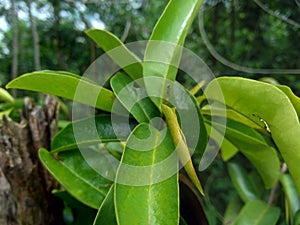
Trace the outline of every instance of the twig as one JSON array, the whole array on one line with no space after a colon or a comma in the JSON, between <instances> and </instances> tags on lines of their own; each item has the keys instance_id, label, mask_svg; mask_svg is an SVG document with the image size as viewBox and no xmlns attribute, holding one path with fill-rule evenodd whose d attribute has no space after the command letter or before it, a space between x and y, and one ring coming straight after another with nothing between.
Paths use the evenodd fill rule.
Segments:
<instances>
[{"instance_id":1,"label":"twig","mask_svg":"<svg viewBox=\"0 0 300 225\"><path fill-rule=\"evenodd\" d=\"M122 35L121 40L122 42L126 42L125 41L128 36L131 25L131 19L129 18L126 20L126 24Z\"/></svg>"},{"instance_id":2,"label":"twig","mask_svg":"<svg viewBox=\"0 0 300 225\"><path fill-rule=\"evenodd\" d=\"M204 14L204 9L202 8L199 13L199 27L202 39L208 50L213 57L221 63L228 67L229 67L237 71L246 72L244 73L264 74L300 74L300 69L271 69L261 68L263 69L257 68L252 68L239 65L236 64L223 57L223 56L218 53L209 40L206 33L204 26L204 18L203 20Z\"/></svg>"},{"instance_id":3,"label":"twig","mask_svg":"<svg viewBox=\"0 0 300 225\"><path fill-rule=\"evenodd\" d=\"M279 185L279 181L277 181L271 190L269 199L268 201L268 205L272 205L275 198L275 194ZM282 168L281 166L280 174L284 174L287 170L287 166L286 163L283 163Z\"/></svg>"}]
</instances>

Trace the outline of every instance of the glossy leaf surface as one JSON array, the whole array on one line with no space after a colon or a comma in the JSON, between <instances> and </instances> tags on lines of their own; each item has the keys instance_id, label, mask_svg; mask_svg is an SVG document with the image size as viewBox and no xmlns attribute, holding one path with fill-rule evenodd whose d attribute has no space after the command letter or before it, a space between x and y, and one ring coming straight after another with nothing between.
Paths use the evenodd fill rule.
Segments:
<instances>
[{"instance_id":1,"label":"glossy leaf surface","mask_svg":"<svg viewBox=\"0 0 300 225\"><path fill-rule=\"evenodd\" d=\"M288 166L290 172L294 179L299 193L300 193L300 169L299 171L300 156L299 152L300 146L300 127L297 114L290 100L284 92L272 85L258 81L234 77L221 77L213 81L207 86L206 95L210 98L217 101L222 101L213 97L214 89L219 85L222 90L226 105L234 109L254 121L261 122L261 126L270 131L273 139L280 151L284 159Z\"/></svg>"},{"instance_id":2,"label":"glossy leaf surface","mask_svg":"<svg viewBox=\"0 0 300 225\"><path fill-rule=\"evenodd\" d=\"M156 107L148 97L146 91L143 87L138 86L132 79L125 75L121 73L117 73L111 80L111 86L118 99L129 112L136 118L138 122L149 122L152 118L160 116L160 113Z\"/></svg>"},{"instance_id":3,"label":"glossy leaf surface","mask_svg":"<svg viewBox=\"0 0 300 225\"><path fill-rule=\"evenodd\" d=\"M99 115L97 116L88 118L76 121L70 123L55 136L52 141L51 146L51 152L57 152L76 148L79 146L86 146L90 144L112 142L124 141L130 135L131 129L137 124L131 120L128 126L128 120L118 118L114 118L114 123L112 123L111 116L105 115Z\"/></svg>"},{"instance_id":4,"label":"glossy leaf surface","mask_svg":"<svg viewBox=\"0 0 300 225\"><path fill-rule=\"evenodd\" d=\"M104 30L95 29L91 29L86 32L88 36L94 40L98 46L102 48L132 79L137 79L142 77L142 73L143 69L140 58L139 60L121 41L113 34L108 31Z\"/></svg>"},{"instance_id":5,"label":"glossy leaf surface","mask_svg":"<svg viewBox=\"0 0 300 225\"><path fill-rule=\"evenodd\" d=\"M265 132L264 128L261 127L261 123L257 122L259 121L254 121L247 117L234 110L227 107L226 109L226 113L225 115L224 114L224 107L220 107L218 103L214 102L210 105L211 106L207 105L202 108L201 107L201 112L203 115L210 116L217 116L215 117L221 116L219 117L225 116L226 115L226 118L239 122L245 125L255 129L261 131ZM213 113L210 109L210 107L213 107Z\"/></svg>"},{"instance_id":6,"label":"glossy leaf surface","mask_svg":"<svg viewBox=\"0 0 300 225\"><path fill-rule=\"evenodd\" d=\"M172 142L169 132L158 131L154 127L150 128L147 124L140 124L133 132L127 141L125 150L123 154L120 167L117 174L115 192L115 203L118 225L125 225L140 224L155 225L159 224L162 225L179 224L179 196L177 166L178 162L177 155ZM140 139L141 143L137 145L135 141ZM153 139L149 138L150 134Z\"/></svg>"},{"instance_id":7,"label":"glossy leaf surface","mask_svg":"<svg viewBox=\"0 0 300 225\"><path fill-rule=\"evenodd\" d=\"M115 217L114 198L114 185L112 185L107 194L99 209L96 217L94 221L93 225L117 225L116 216Z\"/></svg>"},{"instance_id":8,"label":"glossy leaf surface","mask_svg":"<svg viewBox=\"0 0 300 225\"><path fill-rule=\"evenodd\" d=\"M227 124L225 128L222 123L215 123L214 125L217 130L219 129L222 130L226 129L225 138L237 148L241 153L245 155L258 171L262 178L264 182L266 188L271 188L278 181L280 174L280 162L275 149L265 141L265 140L259 133L252 129L240 123L231 120L227 120ZM224 153L227 149L222 149Z\"/></svg>"},{"instance_id":9,"label":"glossy leaf surface","mask_svg":"<svg viewBox=\"0 0 300 225\"><path fill-rule=\"evenodd\" d=\"M162 103L162 99L166 99L165 92L166 87L164 79L175 80L178 66L180 59L182 50L181 47L184 43L186 37L192 23L200 8L202 1L200 0L191 0L187 1L181 0L171 0L168 4L155 26L151 35L150 40L147 46L144 59L144 69L143 73L145 77L149 77L153 76L163 78L161 88L160 94L161 99L159 101L152 99L160 109ZM148 86L149 82L145 82L147 91L152 88Z\"/></svg>"},{"instance_id":10,"label":"glossy leaf surface","mask_svg":"<svg viewBox=\"0 0 300 225\"><path fill-rule=\"evenodd\" d=\"M15 88L46 93L72 100L107 111L111 111L112 106L115 99L113 92L100 86L93 82L71 73L56 71L40 71L36 72L25 74L15 79L5 86L8 88ZM96 100L94 96L98 96ZM78 89L76 88L81 87Z\"/></svg>"},{"instance_id":11,"label":"glossy leaf surface","mask_svg":"<svg viewBox=\"0 0 300 225\"><path fill-rule=\"evenodd\" d=\"M294 107L298 115L299 118L300 116L300 98L293 93L291 89L287 86L283 85L276 85L277 89L278 88L285 93L290 100Z\"/></svg>"},{"instance_id":12,"label":"glossy leaf surface","mask_svg":"<svg viewBox=\"0 0 300 225\"><path fill-rule=\"evenodd\" d=\"M279 218L280 214L280 209L272 206L270 206L264 202L259 200L253 200L255 201L250 201L244 206L233 225L267 225L265 224L271 225L275 225L277 222Z\"/></svg>"},{"instance_id":13,"label":"glossy leaf surface","mask_svg":"<svg viewBox=\"0 0 300 225\"><path fill-rule=\"evenodd\" d=\"M79 151L73 150L75 151L66 152L59 154L58 160L54 158L52 154L45 149L41 149L39 152L39 157L43 164L48 170L65 188L70 194L83 203L93 208L98 209L105 197L111 184L111 182L101 176L89 166Z\"/></svg>"}]
</instances>

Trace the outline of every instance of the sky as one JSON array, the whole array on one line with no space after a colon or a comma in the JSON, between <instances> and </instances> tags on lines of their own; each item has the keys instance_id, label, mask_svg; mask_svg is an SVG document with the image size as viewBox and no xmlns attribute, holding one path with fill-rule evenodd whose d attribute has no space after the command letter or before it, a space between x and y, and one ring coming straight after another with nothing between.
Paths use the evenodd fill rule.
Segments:
<instances>
[{"instance_id":1,"label":"sky","mask_svg":"<svg viewBox=\"0 0 300 225\"><path fill-rule=\"evenodd\" d=\"M32 12L34 16L42 20L49 18L50 14L48 13L50 9L46 5L43 9L37 10L34 3L32 5ZM21 20L28 20L28 15L27 8L24 2L21 2L21 7L19 7L18 12L18 18ZM8 29L8 25L6 20L4 16L0 16L0 42L3 38L3 31L5 31ZM104 29L105 27L104 23L99 19L90 17L89 19L93 28L95 28ZM10 8L10 2L7 0L1 0L0 7L4 7L7 10L11 9ZM81 30L84 29L84 24L76 23L76 28ZM76 6L78 10L81 8L83 11L85 7L84 4L79 4L78 1ZM62 10L62 16L66 16L68 15L64 14Z\"/></svg>"}]
</instances>

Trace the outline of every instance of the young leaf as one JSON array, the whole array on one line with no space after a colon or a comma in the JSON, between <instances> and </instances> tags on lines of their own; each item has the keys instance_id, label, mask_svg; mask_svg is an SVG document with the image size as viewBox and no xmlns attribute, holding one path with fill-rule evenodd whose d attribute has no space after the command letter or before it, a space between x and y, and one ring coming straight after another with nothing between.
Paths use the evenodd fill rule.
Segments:
<instances>
[{"instance_id":1,"label":"young leaf","mask_svg":"<svg viewBox=\"0 0 300 225\"><path fill-rule=\"evenodd\" d=\"M172 109L166 105L162 105L162 110L166 119L166 121L172 137L174 145L175 145L179 156L179 158L185 169L189 177L192 181L198 190L204 196L204 192L200 182L195 171L191 158L187 144L184 136L178 123L178 120L174 108Z\"/></svg>"},{"instance_id":2,"label":"young leaf","mask_svg":"<svg viewBox=\"0 0 300 225\"><path fill-rule=\"evenodd\" d=\"M141 60L136 57L122 42L122 41L117 38L116 36L109 32L105 30L93 29L91 29L86 32L88 36L94 40L98 46L102 48L124 71L134 80L142 77L143 69L142 67Z\"/></svg>"},{"instance_id":3,"label":"young leaf","mask_svg":"<svg viewBox=\"0 0 300 225\"><path fill-rule=\"evenodd\" d=\"M87 118L70 123L55 136L52 141L51 146L51 153L58 152L73 149L79 146L84 146L97 143L115 142L124 141L126 140L136 123L129 119L129 126L128 124L128 120L124 120L115 118L113 125L112 123L111 116L105 115L98 115L98 116ZM74 132L76 132L76 137L74 133Z\"/></svg>"},{"instance_id":4,"label":"young leaf","mask_svg":"<svg viewBox=\"0 0 300 225\"><path fill-rule=\"evenodd\" d=\"M276 207L270 206L264 202L260 200L256 200L252 201L249 201L243 208L237 218L233 224L234 225L242 225L240 224L247 225L267 225L265 224L271 225L275 225L277 222L280 216L280 209Z\"/></svg>"},{"instance_id":5,"label":"young leaf","mask_svg":"<svg viewBox=\"0 0 300 225\"><path fill-rule=\"evenodd\" d=\"M111 184L111 182L102 177L95 171L90 167L81 155L80 151L65 152L59 155L59 160L55 159L52 154L45 149L41 149L39 152L39 157L43 164L47 169L65 188L68 192L78 200L87 205L93 208L98 209L105 197Z\"/></svg>"},{"instance_id":6,"label":"young leaf","mask_svg":"<svg viewBox=\"0 0 300 225\"><path fill-rule=\"evenodd\" d=\"M0 87L0 102L12 103L14 102L14 98L9 94L9 92L4 89Z\"/></svg>"},{"instance_id":7,"label":"young leaf","mask_svg":"<svg viewBox=\"0 0 300 225\"><path fill-rule=\"evenodd\" d=\"M93 225L117 225L116 216L115 217L114 198L114 185L112 185L108 192L99 209L96 217L94 221Z\"/></svg>"},{"instance_id":8,"label":"young leaf","mask_svg":"<svg viewBox=\"0 0 300 225\"><path fill-rule=\"evenodd\" d=\"M141 224L154 225L158 224L162 225L179 224L179 201L178 178L178 160L176 152L173 145L171 137L166 128L160 131L146 124L139 124L129 137L122 158L120 166L117 173L115 191L115 206L118 224L121 225Z\"/></svg>"},{"instance_id":9,"label":"young leaf","mask_svg":"<svg viewBox=\"0 0 300 225\"><path fill-rule=\"evenodd\" d=\"M148 97L146 91L143 87L138 86L132 79L125 75L121 73L117 73L111 80L111 86L118 99L123 105L136 119L140 123L145 122L149 122L152 118L160 116L160 113L156 107Z\"/></svg>"},{"instance_id":10,"label":"young leaf","mask_svg":"<svg viewBox=\"0 0 300 225\"><path fill-rule=\"evenodd\" d=\"M10 88L16 88L21 89L41 92L54 95L68 99L72 100L91 106L93 106L102 110L110 112L115 99L113 92L98 85L86 79L71 73L56 71L37 71L39 72L28 73L16 78L12 81L5 87ZM97 96L97 100L93 97L90 96ZM78 92L77 88L80 87Z\"/></svg>"},{"instance_id":11,"label":"young leaf","mask_svg":"<svg viewBox=\"0 0 300 225\"><path fill-rule=\"evenodd\" d=\"M260 122L265 129L271 133L273 139L281 153L286 163L298 189L298 193L300 193L300 169L299 171L300 156L299 152L300 146L300 127L297 114L287 95L275 86L262 82L243 78L231 77L221 77L211 82L206 88L205 93L210 100L221 101L218 97L214 96L214 88L217 86L221 87L226 105L234 109L247 117Z\"/></svg>"},{"instance_id":12,"label":"young leaf","mask_svg":"<svg viewBox=\"0 0 300 225\"><path fill-rule=\"evenodd\" d=\"M143 73L144 77L149 77L154 76L163 78L159 81L164 83L161 86L161 98L158 102L157 99L151 98L160 109L163 99L167 99L164 95L166 87L164 79L168 79L174 81L176 77L177 69L180 60L182 48L183 45L188 32L193 21L198 12L203 1L201 0L192 0L188 1L180 0L171 0L169 2L154 28L147 46L144 58L144 69ZM151 86L148 86L149 82L145 82L147 91L151 89Z\"/></svg>"}]
</instances>

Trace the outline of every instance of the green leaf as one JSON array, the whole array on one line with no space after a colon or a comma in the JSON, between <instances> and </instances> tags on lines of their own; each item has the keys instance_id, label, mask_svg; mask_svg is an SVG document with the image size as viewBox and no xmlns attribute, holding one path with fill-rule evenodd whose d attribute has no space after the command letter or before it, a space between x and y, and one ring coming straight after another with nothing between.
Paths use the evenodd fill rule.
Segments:
<instances>
[{"instance_id":1,"label":"green leaf","mask_svg":"<svg viewBox=\"0 0 300 225\"><path fill-rule=\"evenodd\" d=\"M283 174L281 178L280 179L281 185L282 183L283 190L285 194L285 197L287 201L288 205L288 212L290 212L290 217L293 223L293 219L295 218L297 212L300 208L300 202L299 195L298 195L296 187L292 178L289 174Z\"/></svg>"},{"instance_id":2,"label":"green leaf","mask_svg":"<svg viewBox=\"0 0 300 225\"><path fill-rule=\"evenodd\" d=\"M180 223L178 224L183 225L188 225L184 219L185 218L180 217Z\"/></svg>"},{"instance_id":3,"label":"green leaf","mask_svg":"<svg viewBox=\"0 0 300 225\"><path fill-rule=\"evenodd\" d=\"M115 217L114 198L114 185L112 185L107 194L99 209L96 217L94 221L93 225L117 225L116 216Z\"/></svg>"},{"instance_id":4,"label":"green leaf","mask_svg":"<svg viewBox=\"0 0 300 225\"><path fill-rule=\"evenodd\" d=\"M56 152L73 149L79 146L85 146L93 144L105 143L110 142L117 142L126 140L130 133L132 128L137 124L131 120L129 120L129 126L128 123L128 119L126 120L121 118L114 117L114 121L112 124L112 118L108 115L97 115L99 116L91 117L87 118L70 123L55 136L52 141L51 146L51 153Z\"/></svg>"},{"instance_id":5,"label":"green leaf","mask_svg":"<svg viewBox=\"0 0 300 225\"><path fill-rule=\"evenodd\" d=\"M226 208L224 215L223 224L226 225L231 225L235 219L236 219L239 214L239 213L243 206L243 203L237 194L235 194L231 199L227 207Z\"/></svg>"},{"instance_id":6,"label":"green leaf","mask_svg":"<svg viewBox=\"0 0 300 225\"><path fill-rule=\"evenodd\" d=\"M228 171L233 184L237 191L240 197L245 203L259 198L252 183L251 182L245 169L238 164L233 162L228 162L227 167Z\"/></svg>"},{"instance_id":7,"label":"green leaf","mask_svg":"<svg viewBox=\"0 0 300 225\"><path fill-rule=\"evenodd\" d=\"M55 159L52 154L45 149L41 149L39 152L39 157L43 164L47 169L65 188L70 194L78 200L87 205L93 208L98 209L105 197L112 182L106 179L101 176L94 170L90 167L82 156L80 152L76 150L62 153L57 157L60 159Z\"/></svg>"},{"instance_id":8,"label":"green leaf","mask_svg":"<svg viewBox=\"0 0 300 225\"><path fill-rule=\"evenodd\" d=\"M10 109L22 109L24 104L24 99L16 99L12 102L10 102L0 103L0 111L2 111Z\"/></svg>"},{"instance_id":9,"label":"green leaf","mask_svg":"<svg viewBox=\"0 0 300 225\"><path fill-rule=\"evenodd\" d=\"M160 116L160 113L156 107L153 103L148 97L146 92L144 88L140 86L127 76L121 73L117 73L111 80L111 86L118 99L129 112L136 118L139 123L145 122L149 122L152 118Z\"/></svg>"},{"instance_id":10,"label":"green leaf","mask_svg":"<svg viewBox=\"0 0 300 225\"><path fill-rule=\"evenodd\" d=\"M253 200L255 201L250 201L244 206L236 220L233 224L234 225L275 225L277 222L280 216L280 209L276 207L270 206L264 202L259 200Z\"/></svg>"},{"instance_id":11,"label":"green leaf","mask_svg":"<svg viewBox=\"0 0 300 225\"><path fill-rule=\"evenodd\" d=\"M179 224L179 200L178 177L178 158L170 135L166 128L160 131L146 124L139 124L128 138L116 179L115 196L115 205L118 224L123 225L141 224L154 225L158 224L162 225Z\"/></svg>"},{"instance_id":12,"label":"green leaf","mask_svg":"<svg viewBox=\"0 0 300 225\"><path fill-rule=\"evenodd\" d=\"M113 92L100 86L93 82L77 75L66 72L54 71L40 71L36 72L25 74L15 79L5 86L8 88L16 88L21 89L41 92L54 95L75 101L107 111L111 111L111 109L115 99Z\"/></svg>"},{"instance_id":13,"label":"green leaf","mask_svg":"<svg viewBox=\"0 0 300 225\"><path fill-rule=\"evenodd\" d=\"M2 120L4 115L10 115L11 111L12 113L13 108L9 109L6 109L8 110L2 111L0 113L0 120Z\"/></svg>"},{"instance_id":14,"label":"green leaf","mask_svg":"<svg viewBox=\"0 0 300 225\"><path fill-rule=\"evenodd\" d=\"M222 143L221 150L222 158L224 161L228 161L229 160L238 153L238 148L231 143L228 139L224 138Z\"/></svg>"},{"instance_id":15,"label":"green leaf","mask_svg":"<svg viewBox=\"0 0 300 225\"><path fill-rule=\"evenodd\" d=\"M226 129L225 137L244 155L245 155L254 166L257 170L261 176L264 182L266 188L272 188L278 180L280 175L280 161L277 155L277 151L265 141L265 139L257 132L249 127L237 122L231 120L227 120L227 124L225 128L223 124L222 124L215 121L214 125L216 129L222 131Z\"/></svg>"},{"instance_id":16,"label":"green leaf","mask_svg":"<svg viewBox=\"0 0 300 225\"><path fill-rule=\"evenodd\" d=\"M239 122L245 125L255 129L259 131L261 131L265 132L265 130L262 126L261 128L261 123L252 120L243 115L236 111L227 107L226 110L226 114L224 114L224 106L219 106L218 102L214 102L209 105L207 105L202 108L201 109L201 113L204 115L218 117L226 116L226 118ZM212 106L213 110L211 111L210 107L211 108Z\"/></svg>"},{"instance_id":17,"label":"green leaf","mask_svg":"<svg viewBox=\"0 0 300 225\"><path fill-rule=\"evenodd\" d=\"M235 146L221 134L224 132L219 132L218 130L211 126L211 123L206 120L205 121L205 126L207 130L207 134L208 132L210 136L218 146L218 148L221 148L222 157L224 161L228 161L230 159L235 155L238 153L238 148Z\"/></svg>"},{"instance_id":18,"label":"green leaf","mask_svg":"<svg viewBox=\"0 0 300 225\"><path fill-rule=\"evenodd\" d=\"M98 46L102 48L124 71L134 80L142 77L143 69L141 62L141 60L130 51L116 36L109 32L105 30L93 29L91 29L86 32L88 36L94 40Z\"/></svg>"},{"instance_id":19,"label":"green leaf","mask_svg":"<svg viewBox=\"0 0 300 225\"><path fill-rule=\"evenodd\" d=\"M152 99L159 108L160 108L163 99L166 99L165 93L166 87L164 79L169 79L174 81L176 77L177 69L180 59L183 45L188 32L193 21L198 12L203 1L201 0L191 0L187 1L183 0L171 0L166 7L153 30L145 52L144 61L144 77L151 77L153 76L163 78L159 81L162 82L161 86L157 86L160 88L161 98L159 101ZM148 86L149 82L145 82L147 91L151 91L151 86Z\"/></svg>"},{"instance_id":20,"label":"green leaf","mask_svg":"<svg viewBox=\"0 0 300 225\"><path fill-rule=\"evenodd\" d=\"M292 225L299 225L300 223L300 210L298 210L295 216L294 220L294 224Z\"/></svg>"},{"instance_id":21,"label":"green leaf","mask_svg":"<svg viewBox=\"0 0 300 225\"><path fill-rule=\"evenodd\" d=\"M298 115L299 118L300 116L300 98L293 93L291 89L287 86L283 85L276 85L277 89L278 88L285 93L290 100L294 107Z\"/></svg>"},{"instance_id":22,"label":"green leaf","mask_svg":"<svg viewBox=\"0 0 300 225\"><path fill-rule=\"evenodd\" d=\"M10 103L14 102L14 98L9 94L9 92L4 89L0 87L0 102L3 102Z\"/></svg>"},{"instance_id":23,"label":"green leaf","mask_svg":"<svg viewBox=\"0 0 300 225\"><path fill-rule=\"evenodd\" d=\"M65 224L77 225L88 224L92 224L96 215L97 211L98 210L89 207L83 204L70 195L67 191L63 190L55 190L51 192L56 196L63 200L65 205L64 216L65 222L67 218L70 222ZM66 209L72 210L70 211L72 212L68 211L67 212L66 214Z\"/></svg>"},{"instance_id":24,"label":"green leaf","mask_svg":"<svg viewBox=\"0 0 300 225\"><path fill-rule=\"evenodd\" d=\"M300 147L300 127L297 114L287 95L275 86L262 82L242 78L232 77L222 77L210 82L205 91L206 96L210 99L221 102L223 100L213 94L216 87L220 86L222 90L226 105L254 121L261 122L261 126L270 131L273 139L285 161L294 180L300 194L300 169L299 171L300 157L299 151Z\"/></svg>"},{"instance_id":25,"label":"green leaf","mask_svg":"<svg viewBox=\"0 0 300 225\"><path fill-rule=\"evenodd\" d=\"M166 105L162 105L162 110L164 115L173 140L174 146L176 146L176 148L180 161L189 177L200 193L204 196L204 192L200 182L197 175L192 161L187 143L184 135L179 125L178 120L176 113L176 109L175 108L171 108Z\"/></svg>"}]
</instances>

